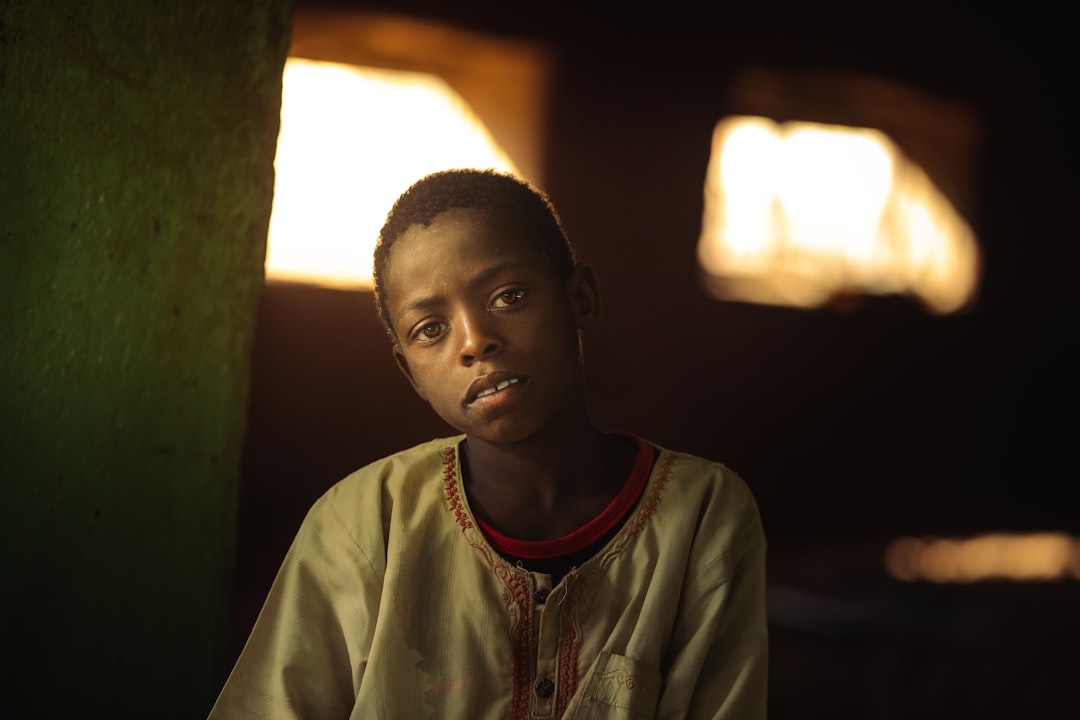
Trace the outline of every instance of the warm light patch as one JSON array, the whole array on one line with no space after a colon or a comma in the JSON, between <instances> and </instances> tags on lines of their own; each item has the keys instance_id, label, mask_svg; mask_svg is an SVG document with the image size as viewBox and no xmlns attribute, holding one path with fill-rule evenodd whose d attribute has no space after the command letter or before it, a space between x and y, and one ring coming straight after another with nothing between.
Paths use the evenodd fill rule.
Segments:
<instances>
[{"instance_id":1,"label":"warm light patch","mask_svg":"<svg viewBox=\"0 0 1080 720\"><path fill-rule=\"evenodd\" d=\"M763 117L734 117L717 124L706 178L704 215L698 255L715 294L722 298L806 308L820 306L838 293L907 294L917 296L931 313L947 314L964 308L974 296L980 263L975 238L967 224L919 167L905 158L888 137L877 130L800 122L778 123Z\"/></svg>"},{"instance_id":2,"label":"warm light patch","mask_svg":"<svg viewBox=\"0 0 1080 720\"><path fill-rule=\"evenodd\" d=\"M962 583L992 580L1025 581L1055 581L1071 578L1080 580L1080 540L1065 533L1046 532L1026 534L986 534L964 539L934 538L899 538L887 547L884 559L886 569L892 577L905 581L928 581L938 583Z\"/></svg>"},{"instance_id":3,"label":"warm light patch","mask_svg":"<svg viewBox=\"0 0 1080 720\"><path fill-rule=\"evenodd\" d=\"M444 81L432 75L289 58L284 69L280 131L275 162L276 178L266 260L267 277L347 288L370 288L373 244L395 198L413 182L431 171L456 167L494 168L518 172L465 102Z\"/></svg>"}]
</instances>

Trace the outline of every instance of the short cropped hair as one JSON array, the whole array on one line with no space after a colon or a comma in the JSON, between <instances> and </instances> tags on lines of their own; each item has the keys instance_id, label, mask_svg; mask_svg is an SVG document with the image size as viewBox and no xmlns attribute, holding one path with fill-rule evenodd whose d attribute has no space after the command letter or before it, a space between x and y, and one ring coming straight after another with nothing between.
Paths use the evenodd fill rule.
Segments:
<instances>
[{"instance_id":1,"label":"short cropped hair","mask_svg":"<svg viewBox=\"0 0 1080 720\"><path fill-rule=\"evenodd\" d=\"M554 270L560 277L567 278L571 275L576 261L574 251L562 226L558 213L547 194L527 181L511 174L494 170L455 169L435 172L418 180L398 198L390 211L377 239L374 252L373 281L377 311L392 339L397 339L390 319L384 280L388 267L390 251L397 239L415 224L427 228L440 213L452 208L462 208L503 214L516 219L524 229L531 230L527 238L536 249L551 260Z\"/></svg>"}]
</instances>

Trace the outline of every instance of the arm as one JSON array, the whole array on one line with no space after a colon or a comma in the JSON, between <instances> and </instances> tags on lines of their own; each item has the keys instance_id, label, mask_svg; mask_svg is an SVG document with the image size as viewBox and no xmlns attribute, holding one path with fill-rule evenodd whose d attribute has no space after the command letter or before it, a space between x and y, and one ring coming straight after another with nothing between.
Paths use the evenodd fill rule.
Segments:
<instances>
[{"instance_id":1,"label":"arm","mask_svg":"<svg viewBox=\"0 0 1080 720\"><path fill-rule=\"evenodd\" d=\"M712 559L698 568L689 567L669 656L670 660L657 718L706 718L730 720L764 719L766 715L768 649L765 592L765 559L766 543L756 505L748 492L738 505L739 512L725 521L737 528L734 541L719 550L710 547ZM698 532L704 532L704 545L708 546L716 528L705 522Z\"/></svg>"},{"instance_id":2,"label":"arm","mask_svg":"<svg viewBox=\"0 0 1080 720\"><path fill-rule=\"evenodd\" d=\"M381 587L380 575L324 498L309 512L280 569L246 645L209 716L211 720L253 719L282 720L349 718L365 667L371 626L378 610Z\"/></svg>"}]
</instances>

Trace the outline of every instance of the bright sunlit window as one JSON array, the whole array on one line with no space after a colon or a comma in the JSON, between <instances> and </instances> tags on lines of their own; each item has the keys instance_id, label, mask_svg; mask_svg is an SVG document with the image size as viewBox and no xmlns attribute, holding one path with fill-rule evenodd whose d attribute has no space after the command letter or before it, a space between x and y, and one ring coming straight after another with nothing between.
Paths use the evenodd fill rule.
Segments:
<instances>
[{"instance_id":1,"label":"bright sunlit window","mask_svg":"<svg viewBox=\"0 0 1080 720\"><path fill-rule=\"evenodd\" d=\"M884 559L886 569L894 578L904 581L924 581L938 583L965 583L985 581L1043 582L1070 579L1080 580L1080 540L1062 532L1038 533L989 533L966 538L916 537L899 538L887 546Z\"/></svg>"},{"instance_id":2,"label":"bright sunlit window","mask_svg":"<svg viewBox=\"0 0 1080 720\"><path fill-rule=\"evenodd\" d=\"M838 294L899 294L917 297L932 314L949 314L969 306L976 289L981 264L973 231L918 165L908 160L885 134L873 129L799 122L777 123L765 117L741 116L724 119L715 129L705 185L704 214L698 257L716 297L757 303L810 308L820 306Z\"/></svg>"},{"instance_id":3,"label":"bright sunlit window","mask_svg":"<svg viewBox=\"0 0 1080 720\"><path fill-rule=\"evenodd\" d=\"M266 270L268 279L290 280L340 288L370 288L373 246L393 201L413 182L429 172L456 167L494 168L517 173L517 169L462 98L444 81L431 74L358 67L344 64L289 58L284 69L280 131L275 161L276 183L268 239Z\"/></svg>"}]
</instances>

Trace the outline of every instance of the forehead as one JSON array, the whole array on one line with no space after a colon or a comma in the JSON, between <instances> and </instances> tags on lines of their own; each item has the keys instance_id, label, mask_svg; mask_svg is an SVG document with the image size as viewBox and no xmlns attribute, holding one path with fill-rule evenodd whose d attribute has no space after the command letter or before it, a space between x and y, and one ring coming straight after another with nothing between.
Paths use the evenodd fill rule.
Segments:
<instances>
[{"instance_id":1,"label":"forehead","mask_svg":"<svg viewBox=\"0 0 1080 720\"><path fill-rule=\"evenodd\" d=\"M543 256L536 230L516 217L512 213L468 208L453 208L440 213L426 226L413 224L397 238L390 250L387 271L389 282L405 279L423 270L430 270L435 266L445 266L445 271L453 268L464 269L475 264L489 262L511 262L534 263Z\"/></svg>"}]
</instances>

